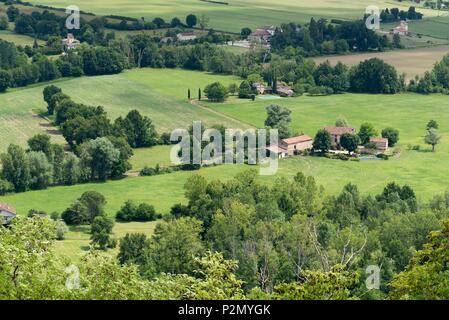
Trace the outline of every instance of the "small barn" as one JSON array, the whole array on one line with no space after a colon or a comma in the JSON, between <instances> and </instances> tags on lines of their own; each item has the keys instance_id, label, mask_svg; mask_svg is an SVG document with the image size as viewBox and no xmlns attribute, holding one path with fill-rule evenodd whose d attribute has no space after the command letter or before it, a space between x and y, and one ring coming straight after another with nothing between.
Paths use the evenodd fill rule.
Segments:
<instances>
[{"instance_id":1,"label":"small barn","mask_svg":"<svg viewBox=\"0 0 449 320\"><path fill-rule=\"evenodd\" d=\"M5 225L9 224L12 220L12 219L16 217L16 209L6 204L2 203L0 203L0 225Z\"/></svg>"}]
</instances>

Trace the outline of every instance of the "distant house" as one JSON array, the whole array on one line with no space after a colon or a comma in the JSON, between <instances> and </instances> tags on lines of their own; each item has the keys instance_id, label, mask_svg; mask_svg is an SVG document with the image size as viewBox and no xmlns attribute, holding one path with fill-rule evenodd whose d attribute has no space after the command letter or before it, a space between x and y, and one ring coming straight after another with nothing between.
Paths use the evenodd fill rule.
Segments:
<instances>
[{"instance_id":1,"label":"distant house","mask_svg":"<svg viewBox=\"0 0 449 320\"><path fill-rule=\"evenodd\" d=\"M313 148L313 139L307 135L303 135L299 136L288 138L281 140L281 148L287 150L288 155L294 155L296 151L297 152L302 151L309 150Z\"/></svg>"},{"instance_id":2,"label":"distant house","mask_svg":"<svg viewBox=\"0 0 449 320\"><path fill-rule=\"evenodd\" d=\"M176 35L178 41L191 41L197 39L197 36L192 32L185 32L183 33L178 33L177 36Z\"/></svg>"},{"instance_id":3,"label":"distant house","mask_svg":"<svg viewBox=\"0 0 449 320\"><path fill-rule=\"evenodd\" d=\"M266 86L265 84L261 83L253 83L252 87L258 94L262 95L266 93L271 93L272 91L272 87L270 86Z\"/></svg>"},{"instance_id":4,"label":"distant house","mask_svg":"<svg viewBox=\"0 0 449 320\"><path fill-rule=\"evenodd\" d=\"M248 40L251 42L266 43L264 44L269 43L269 39L275 34L276 28L273 26L263 26L259 27L253 32L248 36Z\"/></svg>"},{"instance_id":5,"label":"distant house","mask_svg":"<svg viewBox=\"0 0 449 320\"><path fill-rule=\"evenodd\" d=\"M163 43L170 43L174 41L174 38L172 37L165 37L161 38L160 42Z\"/></svg>"},{"instance_id":6,"label":"distant house","mask_svg":"<svg viewBox=\"0 0 449 320\"><path fill-rule=\"evenodd\" d=\"M405 21L401 21L399 26L394 28L393 31L394 34L403 35L408 35L409 31L408 23Z\"/></svg>"},{"instance_id":7,"label":"distant house","mask_svg":"<svg viewBox=\"0 0 449 320\"><path fill-rule=\"evenodd\" d=\"M370 138L370 143L372 143L376 145L376 149L378 150L385 151L389 148L389 143L387 138Z\"/></svg>"},{"instance_id":8,"label":"distant house","mask_svg":"<svg viewBox=\"0 0 449 320\"><path fill-rule=\"evenodd\" d=\"M340 140L342 135L346 133L352 134L356 134L356 129L348 127L340 127L331 126L323 128L331 135L332 145L333 147L341 145L340 144Z\"/></svg>"},{"instance_id":9,"label":"distant house","mask_svg":"<svg viewBox=\"0 0 449 320\"><path fill-rule=\"evenodd\" d=\"M16 209L6 204L0 203L0 225L5 225L9 224L14 217L16 217Z\"/></svg>"},{"instance_id":10,"label":"distant house","mask_svg":"<svg viewBox=\"0 0 449 320\"><path fill-rule=\"evenodd\" d=\"M294 92L290 86L280 85L276 88L278 94L281 96L286 97L290 97L294 95Z\"/></svg>"},{"instance_id":11,"label":"distant house","mask_svg":"<svg viewBox=\"0 0 449 320\"><path fill-rule=\"evenodd\" d=\"M266 148L267 153L267 157L269 154L273 154L277 155L278 159L280 159L284 158L288 155L288 151L282 147L277 145L271 145Z\"/></svg>"},{"instance_id":12,"label":"distant house","mask_svg":"<svg viewBox=\"0 0 449 320\"><path fill-rule=\"evenodd\" d=\"M80 41L76 39L72 33L68 33L66 38L64 39L62 39L62 45L65 50L71 50L75 49L80 45Z\"/></svg>"}]
</instances>

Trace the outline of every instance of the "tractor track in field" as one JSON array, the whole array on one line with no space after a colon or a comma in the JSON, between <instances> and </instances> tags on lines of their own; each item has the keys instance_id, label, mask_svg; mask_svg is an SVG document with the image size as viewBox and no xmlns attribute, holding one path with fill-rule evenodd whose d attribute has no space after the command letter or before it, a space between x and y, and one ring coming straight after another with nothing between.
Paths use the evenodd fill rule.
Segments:
<instances>
[{"instance_id":1,"label":"tractor track in field","mask_svg":"<svg viewBox=\"0 0 449 320\"><path fill-rule=\"evenodd\" d=\"M196 106L202 108L202 109L225 118L232 121L237 123L241 123L248 126L250 128L256 128L251 124L246 122L230 116L212 109L209 106L201 104L200 101L191 99L193 100L189 100L189 103L194 106Z\"/></svg>"}]
</instances>

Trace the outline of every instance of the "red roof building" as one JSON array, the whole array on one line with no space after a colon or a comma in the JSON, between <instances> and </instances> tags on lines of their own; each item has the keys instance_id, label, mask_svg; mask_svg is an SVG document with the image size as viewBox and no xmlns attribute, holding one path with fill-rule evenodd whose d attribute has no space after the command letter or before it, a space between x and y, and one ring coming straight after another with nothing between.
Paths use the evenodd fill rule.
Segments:
<instances>
[{"instance_id":1,"label":"red roof building","mask_svg":"<svg viewBox=\"0 0 449 320\"><path fill-rule=\"evenodd\" d=\"M287 150L289 156L290 155L294 155L295 153L296 152L308 150L312 149L313 145L313 140L310 136L306 135L302 135L300 136L299 136L288 138L281 140L281 147Z\"/></svg>"},{"instance_id":2,"label":"red roof building","mask_svg":"<svg viewBox=\"0 0 449 320\"><path fill-rule=\"evenodd\" d=\"M341 127L329 126L324 129L331 135L332 145L334 146L338 146L340 143L340 139L343 134L347 133L351 134L355 134L356 133L356 129L355 128L345 127Z\"/></svg>"}]
</instances>

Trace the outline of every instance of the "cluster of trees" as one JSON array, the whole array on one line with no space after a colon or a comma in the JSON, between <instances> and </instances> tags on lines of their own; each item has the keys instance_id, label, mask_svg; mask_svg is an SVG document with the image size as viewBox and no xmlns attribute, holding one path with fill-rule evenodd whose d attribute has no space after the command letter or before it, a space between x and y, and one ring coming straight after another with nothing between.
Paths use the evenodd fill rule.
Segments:
<instances>
[{"instance_id":1,"label":"cluster of trees","mask_svg":"<svg viewBox=\"0 0 449 320\"><path fill-rule=\"evenodd\" d=\"M130 200L128 200L121 208L116 214L116 219L120 221L137 221L141 222L148 221L154 221L160 218L162 215L157 214L153 206L148 204L144 203L137 204Z\"/></svg>"},{"instance_id":2,"label":"cluster of trees","mask_svg":"<svg viewBox=\"0 0 449 320\"><path fill-rule=\"evenodd\" d=\"M112 124L108 118L107 114L101 106L95 107L76 103L58 87L52 85L45 87L43 93L44 99L47 103L48 115L55 115L55 124L59 126L65 139L74 150L86 141L102 137L110 137L110 140L117 146L121 145L122 156L126 156L126 160L132 153L129 146L136 148L153 146L159 142L159 138L151 119L142 115L136 110L129 111L125 118L119 117Z\"/></svg>"},{"instance_id":3,"label":"cluster of trees","mask_svg":"<svg viewBox=\"0 0 449 320\"><path fill-rule=\"evenodd\" d=\"M55 122L60 128L63 135L74 153L65 151L62 145L52 144L48 135L40 134L33 137L28 141L29 149L25 150L18 145L10 145L6 153L1 155L2 166L0 180L0 195L11 191L22 192L32 189L44 189L51 185L65 184L70 185L82 182L104 180L111 178L121 178L131 167L129 160L133 153L132 148L152 146L167 138L160 140L152 122L148 117L142 115L136 110L130 111L124 118L120 117L111 123L102 107L94 107L75 103L56 86L50 85L45 88L43 92L44 99L47 103L48 115L55 115Z\"/></svg>"},{"instance_id":4,"label":"cluster of trees","mask_svg":"<svg viewBox=\"0 0 449 320\"><path fill-rule=\"evenodd\" d=\"M12 43L0 39L0 92L4 92L9 87L20 87L35 83L53 80L62 77L78 77L84 75L98 75L119 73L128 67L126 60L118 51L111 48L87 46L80 49L76 52L71 52L62 56L55 60L47 58L46 56L38 52L33 52L29 53L32 58L30 62L26 50L19 48Z\"/></svg>"},{"instance_id":5,"label":"cluster of trees","mask_svg":"<svg viewBox=\"0 0 449 320\"><path fill-rule=\"evenodd\" d=\"M141 275L152 280L162 273L195 275L195 257L211 250L222 253L224 257L239 262L234 274L244 282L243 289L251 296L270 296L280 294L280 288L287 284L300 285L307 281L309 272L328 273L339 271L350 275L361 274L367 265L382 265L382 286L380 292L366 292L363 281L354 280L351 286L346 287L347 297L361 295L370 298L385 297L391 289L386 285L395 275L406 268L413 254L412 248L422 250L429 232L438 229L447 209L443 198L434 199L432 205L419 204L413 191L408 185L402 186L390 182L378 196L361 196L356 186L348 183L339 195L323 197L323 188L318 186L313 178L298 174L293 179L279 178L272 188L259 184L255 172L246 172L225 183L218 181L209 182L199 175L192 176L185 185L188 205L175 205L171 211L171 215L158 225L152 238L148 239L143 235L129 235L121 241L119 259L122 264L138 264Z\"/></svg>"},{"instance_id":6,"label":"cluster of trees","mask_svg":"<svg viewBox=\"0 0 449 320\"><path fill-rule=\"evenodd\" d=\"M282 24L277 30L274 36L270 39L270 43L273 49L280 53L289 55L294 52L303 56L314 56L322 54L339 54L351 51L356 51L383 50L392 46L391 42L386 35L378 35L372 30L366 28L365 21L361 20L355 21L333 21L339 23L329 23L324 19L315 20L313 17L309 23L303 26L295 23Z\"/></svg>"},{"instance_id":7,"label":"cluster of trees","mask_svg":"<svg viewBox=\"0 0 449 320\"><path fill-rule=\"evenodd\" d=\"M411 187L389 183L378 196L361 196L356 186L348 183L337 196L323 196L324 190L311 178L298 173L293 179L279 178L271 188L257 182L255 172L247 171L226 182L208 181L198 175L191 176L185 185L188 205L174 205L169 216L158 224L152 237L148 238L142 234L127 234L121 241L117 259L99 252L115 243L111 235L113 221L104 216L105 198L94 192L86 192L62 216L70 222L91 224L92 249L79 264L79 282L72 281L67 287L67 277L60 255L55 255L53 242L57 237L57 222L38 214L30 218L18 217L9 228L0 228L0 262L3 267L0 271L1 299L278 299L447 299L444 262L449 256L447 249L448 221L444 222L449 206L449 192L436 196L427 204L419 203ZM365 286L365 268L369 265L381 266L381 290L367 290Z\"/></svg>"},{"instance_id":8,"label":"cluster of trees","mask_svg":"<svg viewBox=\"0 0 449 320\"><path fill-rule=\"evenodd\" d=\"M57 14L46 9L40 11L22 12L11 4L6 11L9 22L14 22L15 26L14 31L19 34L24 34L45 40L54 41L54 45L52 45L53 53L61 53L63 49L61 42L61 38L66 36L67 30L65 26L66 22L66 16ZM74 29L69 32L74 34L78 40L90 44L107 45L108 41L115 38L114 32L106 33L104 29L107 23L107 18L98 17L91 19L86 19L80 16L80 29Z\"/></svg>"},{"instance_id":9,"label":"cluster of trees","mask_svg":"<svg viewBox=\"0 0 449 320\"><path fill-rule=\"evenodd\" d=\"M376 149L376 146L370 143L370 139L378 136L378 132L371 123L363 123L360 128L357 134L345 133L340 138L340 143L335 147L345 149L351 153L357 150L360 144L369 149ZM314 139L313 146L314 150L323 153L329 152L333 144L331 135L324 129L317 131ZM399 140L399 132L396 128L388 127L381 130L381 137L388 139L389 145L392 148ZM336 127L349 127L345 120L338 119L336 123Z\"/></svg>"},{"instance_id":10,"label":"cluster of trees","mask_svg":"<svg viewBox=\"0 0 449 320\"><path fill-rule=\"evenodd\" d=\"M173 28L186 27L191 28L195 27L198 23L198 18L195 14L190 14L185 17L184 23L182 20L176 17L172 18L169 22L160 17L155 18L150 21L146 21L144 17L137 19L125 17L119 22L117 23L112 22L104 18L105 22L105 27L118 30L150 30L168 28ZM120 18L118 17L114 17L115 19Z\"/></svg>"},{"instance_id":11,"label":"cluster of trees","mask_svg":"<svg viewBox=\"0 0 449 320\"><path fill-rule=\"evenodd\" d=\"M406 21L407 20L420 20L425 16L421 13L416 11L416 7L412 6L406 11L402 10L400 10L397 8L390 8L392 9L387 8L382 10L380 14L380 18L383 23L396 22L394 21L402 20Z\"/></svg>"},{"instance_id":12,"label":"cluster of trees","mask_svg":"<svg viewBox=\"0 0 449 320\"><path fill-rule=\"evenodd\" d=\"M411 81L408 87L409 91L415 92L423 94L438 93L449 94L449 53L441 61L436 63L431 71L426 72L422 77L417 77Z\"/></svg>"}]
</instances>

